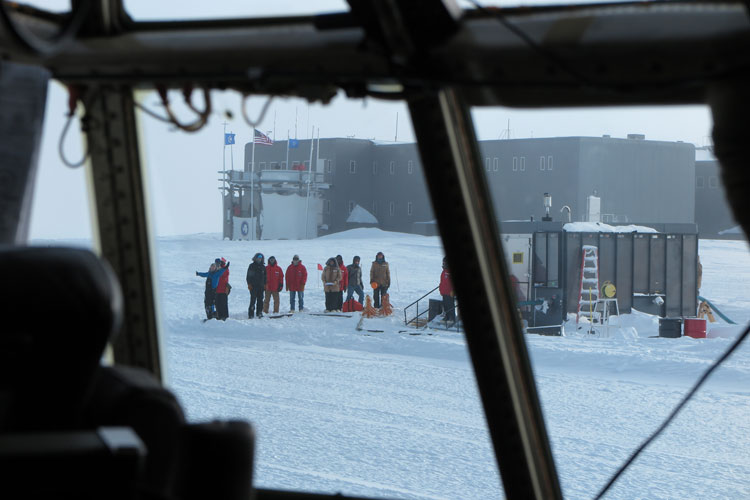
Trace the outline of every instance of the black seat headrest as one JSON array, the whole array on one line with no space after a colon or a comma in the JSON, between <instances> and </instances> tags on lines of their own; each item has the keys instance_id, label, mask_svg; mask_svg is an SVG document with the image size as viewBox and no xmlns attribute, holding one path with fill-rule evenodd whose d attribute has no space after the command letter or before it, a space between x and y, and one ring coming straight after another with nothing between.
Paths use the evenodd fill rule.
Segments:
<instances>
[{"instance_id":1,"label":"black seat headrest","mask_svg":"<svg viewBox=\"0 0 750 500\"><path fill-rule=\"evenodd\" d=\"M119 330L122 321L123 303L120 286L110 266L89 250L69 248L16 247L0 247L0 276L4 277L0 290L0 302L5 312L0 328L0 430L69 429L77 426L82 406L88 394L107 341Z\"/></svg>"}]
</instances>

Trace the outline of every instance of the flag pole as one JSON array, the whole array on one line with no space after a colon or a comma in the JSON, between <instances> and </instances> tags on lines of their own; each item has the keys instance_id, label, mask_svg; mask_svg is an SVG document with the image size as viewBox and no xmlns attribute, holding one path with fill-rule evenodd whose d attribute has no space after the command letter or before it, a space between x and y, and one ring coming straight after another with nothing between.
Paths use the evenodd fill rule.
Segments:
<instances>
[{"instance_id":1,"label":"flag pole","mask_svg":"<svg viewBox=\"0 0 750 500\"><path fill-rule=\"evenodd\" d=\"M251 218L253 221L253 228L251 232L251 240L255 240L257 228L257 221L255 221L254 206L254 171L255 139L255 127L253 127L252 140L251 167Z\"/></svg>"},{"instance_id":2,"label":"flag pole","mask_svg":"<svg viewBox=\"0 0 750 500\"><path fill-rule=\"evenodd\" d=\"M287 136L287 140L286 159L286 168L287 170L291 170L289 163L289 153L290 148L289 139L290 139L289 134L289 130L288 130Z\"/></svg>"},{"instance_id":3,"label":"flag pole","mask_svg":"<svg viewBox=\"0 0 750 500\"><path fill-rule=\"evenodd\" d=\"M310 185L312 170L313 153L314 137L309 140L311 145L310 150L310 162L308 171L307 188L306 204L305 219L305 238L309 239L308 233L309 223L309 205ZM314 136L314 130L313 133Z\"/></svg>"}]
</instances>

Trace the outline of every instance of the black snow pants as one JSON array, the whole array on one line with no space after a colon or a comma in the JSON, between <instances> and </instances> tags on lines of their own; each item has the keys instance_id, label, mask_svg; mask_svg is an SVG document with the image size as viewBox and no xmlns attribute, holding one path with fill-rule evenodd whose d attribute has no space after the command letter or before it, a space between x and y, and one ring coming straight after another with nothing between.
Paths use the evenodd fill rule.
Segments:
<instances>
[{"instance_id":1,"label":"black snow pants","mask_svg":"<svg viewBox=\"0 0 750 500\"><path fill-rule=\"evenodd\" d=\"M375 308L380 308L381 306L381 297L387 294L388 287L378 286L378 287L374 289L373 293L374 305Z\"/></svg>"},{"instance_id":2,"label":"black snow pants","mask_svg":"<svg viewBox=\"0 0 750 500\"><path fill-rule=\"evenodd\" d=\"M211 319L215 317L215 291L213 288L207 287L204 296L204 305L207 319Z\"/></svg>"},{"instance_id":3,"label":"black snow pants","mask_svg":"<svg viewBox=\"0 0 750 500\"><path fill-rule=\"evenodd\" d=\"M229 317L228 306L228 295L225 293L216 293L216 318L220 320L225 320Z\"/></svg>"},{"instance_id":4,"label":"black snow pants","mask_svg":"<svg viewBox=\"0 0 750 500\"><path fill-rule=\"evenodd\" d=\"M248 311L248 318L252 318L257 315L258 318L262 317L263 304L264 300L264 292L261 286L256 287L254 286L250 293L250 303Z\"/></svg>"}]
</instances>

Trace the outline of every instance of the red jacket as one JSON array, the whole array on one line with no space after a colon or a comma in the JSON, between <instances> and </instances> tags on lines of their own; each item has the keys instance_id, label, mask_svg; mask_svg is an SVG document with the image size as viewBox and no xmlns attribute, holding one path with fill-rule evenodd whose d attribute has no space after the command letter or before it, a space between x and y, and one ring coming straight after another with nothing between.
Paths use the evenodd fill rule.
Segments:
<instances>
[{"instance_id":1,"label":"red jacket","mask_svg":"<svg viewBox=\"0 0 750 500\"><path fill-rule=\"evenodd\" d=\"M343 264L339 266L341 270L342 276L340 284L340 290L342 291L346 291L348 286L348 271L345 265L344 266Z\"/></svg>"},{"instance_id":2,"label":"red jacket","mask_svg":"<svg viewBox=\"0 0 750 500\"><path fill-rule=\"evenodd\" d=\"M278 292L283 285L284 279L284 274L281 268L277 263L272 266L270 265L266 266L266 272L267 276L266 285L266 291L274 291Z\"/></svg>"},{"instance_id":3,"label":"red jacket","mask_svg":"<svg viewBox=\"0 0 750 500\"><path fill-rule=\"evenodd\" d=\"M298 292L303 291L307 280L307 270L300 260L298 265L291 264L287 267L286 274L286 290Z\"/></svg>"},{"instance_id":4,"label":"red jacket","mask_svg":"<svg viewBox=\"0 0 750 500\"><path fill-rule=\"evenodd\" d=\"M444 269L441 274L440 279L439 291L441 295L451 295L453 291L452 283L450 277L450 273Z\"/></svg>"},{"instance_id":5,"label":"red jacket","mask_svg":"<svg viewBox=\"0 0 750 500\"><path fill-rule=\"evenodd\" d=\"M219 279L219 281L216 289L216 293L227 293L227 286L229 278L229 269L227 266L226 269Z\"/></svg>"}]
</instances>

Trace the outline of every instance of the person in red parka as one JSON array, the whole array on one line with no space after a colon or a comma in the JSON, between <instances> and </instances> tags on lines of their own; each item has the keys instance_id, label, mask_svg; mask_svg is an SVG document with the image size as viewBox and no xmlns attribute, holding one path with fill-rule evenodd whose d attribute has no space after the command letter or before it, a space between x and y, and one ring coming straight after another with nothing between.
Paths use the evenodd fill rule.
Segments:
<instances>
[{"instance_id":1,"label":"person in red parka","mask_svg":"<svg viewBox=\"0 0 750 500\"><path fill-rule=\"evenodd\" d=\"M439 291L443 299L444 319L447 323L455 322L455 304L454 293L446 258L443 258L442 266L443 270L440 277Z\"/></svg>"},{"instance_id":2,"label":"person in red parka","mask_svg":"<svg viewBox=\"0 0 750 500\"><path fill-rule=\"evenodd\" d=\"M284 279L284 273L280 266L279 267L274 256L268 258L268 264L266 267L267 280L266 278L266 292L264 302L264 313L268 314L271 297L273 297L274 303L273 313L279 313L279 292L283 289Z\"/></svg>"},{"instance_id":3,"label":"person in red parka","mask_svg":"<svg viewBox=\"0 0 750 500\"><path fill-rule=\"evenodd\" d=\"M229 263L226 259L222 257L221 260L220 268L226 269L220 277L216 289L215 303L216 305L216 318L219 320L225 320L229 317L228 306L228 296L230 288L231 288L228 282L229 278Z\"/></svg>"},{"instance_id":4,"label":"person in red parka","mask_svg":"<svg viewBox=\"0 0 750 500\"><path fill-rule=\"evenodd\" d=\"M305 267L302 263L298 255L294 255L292 262L288 267L286 271L286 290L290 292L290 312L294 312L295 308L295 296L297 296L299 300L299 311L303 311L304 299L304 290L307 278L307 271Z\"/></svg>"},{"instance_id":5,"label":"person in red parka","mask_svg":"<svg viewBox=\"0 0 750 500\"><path fill-rule=\"evenodd\" d=\"M348 283L348 271L346 266L341 255L337 255L336 260L337 264L341 271L342 277L340 283L340 289L337 297L338 308L339 313L343 307L343 294L346 289L347 291Z\"/></svg>"}]
</instances>

